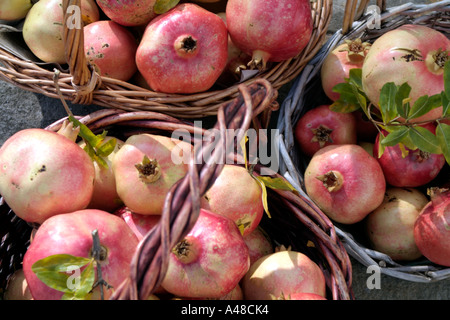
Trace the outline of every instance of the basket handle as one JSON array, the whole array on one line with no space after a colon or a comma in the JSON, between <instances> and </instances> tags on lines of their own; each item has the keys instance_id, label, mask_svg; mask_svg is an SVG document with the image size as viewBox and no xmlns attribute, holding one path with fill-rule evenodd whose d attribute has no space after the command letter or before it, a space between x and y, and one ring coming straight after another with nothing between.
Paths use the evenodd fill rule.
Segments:
<instances>
[{"instance_id":1,"label":"basket handle","mask_svg":"<svg viewBox=\"0 0 450 320\"><path fill-rule=\"evenodd\" d=\"M369 4L370 0L352 0L347 0L346 2L343 20L342 33L344 35L348 33L352 26L353 22L361 18L367 8ZM376 0L376 6L380 7L380 12L384 12L386 9L386 0ZM360 2L358 7L358 1Z\"/></svg>"},{"instance_id":2,"label":"basket handle","mask_svg":"<svg viewBox=\"0 0 450 320\"><path fill-rule=\"evenodd\" d=\"M86 104L92 104L93 98L93 92L101 80L101 78L92 65L87 62L84 51L84 41L83 24L81 10L81 0L63 0L62 4L63 16L63 40L65 48L66 60L68 64L70 73L72 76L72 85L75 90L75 95L73 103Z\"/></svg>"}]
</instances>

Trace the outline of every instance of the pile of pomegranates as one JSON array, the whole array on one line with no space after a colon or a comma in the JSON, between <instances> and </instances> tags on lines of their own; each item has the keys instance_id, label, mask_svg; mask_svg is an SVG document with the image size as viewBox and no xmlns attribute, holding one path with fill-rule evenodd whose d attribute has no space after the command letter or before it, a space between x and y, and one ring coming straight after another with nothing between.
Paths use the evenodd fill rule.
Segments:
<instances>
[{"instance_id":1,"label":"pile of pomegranates","mask_svg":"<svg viewBox=\"0 0 450 320\"><path fill-rule=\"evenodd\" d=\"M437 30L424 26L407 24L389 31L369 42L363 42L359 39L349 40L338 46L327 55L321 67L321 84L328 102L322 102L301 115L295 127L294 136L300 151L308 161L304 174L305 189L312 200L335 222L345 227L349 225L357 226L364 237L361 242L366 243L373 249L386 254L396 261L410 262L425 257L437 265L450 266L448 240L450 206L449 202L450 126L450 111L448 107L450 99L450 40Z\"/></svg>"},{"instance_id":2,"label":"pile of pomegranates","mask_svg":"<svg viewBox=\"0 0 450 320\"><path fill-rule=\"evenodd\" d=\"M212 1L171 1L149 0L120 1L114 0L81 0L81 8L68 7L66 15L71 28L83 29L84 49L87 61L103 76L133 83L156 92L183 94L191 94L206 91L213 87L222 88L239 81L242 69L266 70L272 62L280 62L296 57L305 49L311 38L313 27L310 0L265 1L260 0L230 1L222 0ZM43 62L66 64L63 37L64 14L62 10L62 0L42 0L32 6L28 3L24 5L28 13L24 19L23 37L31 52Z\"/></svg>"}]
</instances>

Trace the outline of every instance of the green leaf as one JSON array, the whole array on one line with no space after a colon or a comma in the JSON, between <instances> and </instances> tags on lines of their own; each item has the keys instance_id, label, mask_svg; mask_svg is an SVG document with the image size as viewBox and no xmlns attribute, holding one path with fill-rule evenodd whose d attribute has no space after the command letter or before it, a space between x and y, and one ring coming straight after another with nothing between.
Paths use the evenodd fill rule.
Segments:
<instances>
[{"instance_id":1,"label":"green leaf","mask_svg":"<svg viewBox=\"0 0 450 320\"><path fill-rule=\"evenodd\" d=\"M439 145L446 160L449 165L450 163L450 125L448 125L444 123L438 123L437 127L436 128L436 135Z\"/></svg>"},{"instance_id":2,"label":"green leaf","mask_svg":"<svg viewBox=\"0 0 450 320\"><path fill-rule=\"evenodd\" d=\"M166 12L176 6L179 2L179 0L157 0L155 4L153 9L156 14L162 14Z\"/></svg>"},{"instance_id":3,"label":"green leaf","mask_svg":"<svg viewBox=\"0 0 450 320\"><path fill-rule=\"evenodd\" d=\"M450 60L449 60L445 62L444 67L444 71L443 75L444 79L444 91L446 96L449 101L450 99Z\"/></svg>"},{"instance_id":4,"label":"green leaf","mask_svg":"<svg viewBox=\"0 0 450 320\"><path fill-rule=\"evenodd\" d=\"M380 95L379 103L382 117L384 124L387 124L397 116L396 96L397 92L397 87L394 82L389 82L384 84L381 90Z\"/></svg>"},{"instance_id":5,"label":"green leaf","mask_svg":"<svg viewBox=\"0 0 450 320\"><path fill-rule=\"evenodd\" d=\"M72 292L73 290L69 285L71 276L70 272L76 269L80 269L84 266L92 261L92 259L81 257L77 257L66 254L58 254L54 255L51 255L35 262L32 266L32 270L40 280L50 287L59 291L66 292Z\"/></svg>"},{"instance_id":6,"label":"green leaf","mask_svg":"<svg viewBox=\"0 0 450 320\"><path fill-rule=\"evenodd\" d=\"M408 135L410 128L406 126L401 126L399 127L395 127L395 130L389 132L389 134L385 137L381 139L380 138L380 143L384 146L393 146L401 142L404 138L408 137Z\"/></svg>"},{"instance_id":7,"label":"green leaf","mask_svg":"<svg viewBox=\"0 0 450 320\"><path fill-rule=\"evenodd\" d=\"M258 176L257 179L258 179L265 184L264 185L272 189L276 190L280 190L291 191L296 192L296 189L286 180L280 177L273 178L268 176Z\"/></svg>"},{"instance_id":8,"label":"green leaf","mask_svg":"<svg viewBox=\"0 0 450 320\"><path fill-rule=\"evenodd\" d=\"M395 98L396 104L396 108L399 115L404 118L407 118L409 111L410 106L409 101L409 97L411 90L411 88L408 83L405 82L405 83L398 87L397 92Z\"/></svg>"},{"instance_id":9,"label":"green leaf","mask_svg":"<svg viewBox=\"0 0 450 320\"><path fill-rule=\"evenodd\" d=\"M443 117L450 116L450 99L448 98L447 97L443 91L441 94L442 105L443 107Z\"/></svg>"},{"instance_id":10,"label":"green leaf","mask_svg":"<svg viewBox=\"0 0 450 320\"><path fill-rule=\"evenodd\" d=\"M441 94L437 94L431 96L425 95L418 98L414 103L408 115L408 120L411 119L419 117L429 112L429 111L442 105Z\"/></svg>"},{"instance_id":11,"label":"green leaf","mask_svg":"<svg viewBox=\"0 0 450 320\"><path fill-rule=\"evenodd\" d=\"M330 109L336 112L345 113L349 113L357 110L361 107L360 102L356 96L355 97L354 89L351 84L346 82L344 83L339 83L333 87L333 91L339 93L339 99L335 101L331 104Z\"/></svg>"},{"instance_id":12,"label":"green leaf","mask_svg":"<svg viewBox=\"0 0 450 320\"><path fill-rule=\"evenodd\" d=\"M97 155L101 157L106 157L110 155L114 150L116 146L117 140L115 139L111 139L97 148Z\"/></svg>"},{"instance_id":13,"label":"green leaf","mask_svg":"<svg viewBox=\"0 0 450 320\"><path fill-rule=\"evenodd\" d=\"M414 127L411 127L411 130L409 130L409 136L412 141L420 150L434 154L441 154L442 151L437 138L434 134L425 128L418 126Z\"/></svg>"},{"instance_id":14,"label":"green leaf","mask_svg":"<svg viewBox=\"0 0 450 320\"><path fill-rule=\"evenodd\" d=\"M255 179L257 181L260 183L262 190L262 196L263 206L265 210L265 211L269 218L271 218L271 215L269 211L268 205L267 194L267 190L265 185L263 181L259 179L261 177L257 176L256 177L252 175Z\"/></svg>"},{"instance_id":15,"label":"green leaf","mask_svg":"<svg viewBox=\"0 0 450 320\"><path fill-rule=\"evenodd\" d=\"M349 77L348 82L353 85L360 90L362 90L362 69L360 68L353 68L349 70Z\"/></svg>"}]
</instances>

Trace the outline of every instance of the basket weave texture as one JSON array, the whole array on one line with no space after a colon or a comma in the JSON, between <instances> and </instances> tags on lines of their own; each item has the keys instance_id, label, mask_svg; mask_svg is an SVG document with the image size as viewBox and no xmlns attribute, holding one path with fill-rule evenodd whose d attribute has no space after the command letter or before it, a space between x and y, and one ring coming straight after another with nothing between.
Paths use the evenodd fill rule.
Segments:
<instances>
[{"instance_id":1,"label":"basket weave texture","mask_svg":"<svg viewBox=\"0 0 450 320\"><path fill-rule=\"evenodd\" d=\"M267 80L261 79L249 85L239 85L239 96L218 110L217 122L214 128L221 133L218 140L213 141L206 136L197 141L193 135L192 142L196 148L192 155L188 172L184 178L174 185L167 196L160 223L142 239L134 254L128 278L115 291L112 299L136 299L145 298L159 286L166 272L170 249L187 234L197 220L200 208L200 198L215 181L227 159L232 159L238 166L239 153L235 150L249 127L258 122L258 116L273 105L278 93ZM329 298L336 300L353 298L351 286L352 272L350 260L330 220L322 213L316 210L307 199L291 191L268 189L268 202L272 218L264 217L261 225L275 243L282 244L304 252L322 268L327 282L327 294ZM108 134L123 139L132 134L145 132L169 136L176 129L182 129L192 133L199 132L190 122L159 113L147 111L126 112L122 110L105 108L78 119L95 133L107 130ZM4 204L0 206L0 218L2 222L0 250L0 288L5 288L6 280L20 264L27 247L31 227L21 220ZM237 130L238 133L233 141L224 138L228 129ZM45 128L57 132L65 119L62 119ZM259 175L261 167L256 164L254 173ZM203 156L204 152L211 155L206 161ZM207 136L209 130L203 129L203 133ZM273 172L273 177L281 177L277 173Z\"/></svg>"},{"instance_id":2,"label":"basket weave texture","mask_svg":"<svg viewBox=\"0 0 450 320\"><path fill-rule=\"evenodd\" d=\"M418 4L408 3L387 9L385 1L377 1L377 10L368 10L369 1L347 0L345 9L343 27L331 36L317 54L305 67L293 84L292 88L281 106L277 127L280 131L281 136L280 151L281 156L280 173L307 197L303 182L303 174L309 160L302 156L301 152L295 142L293 129L299 118L308 110L318 105L331 103L322 91L320 77L320 70L324 60L331 51L346 40L351 40L359 38L363 41L371 42L386 32L405 24L421 24L438 30L450 38L450 1L443 1L427 4ZM349 255L365 266L378 266L383 274L408 281L419 282L432 282L450 278L450 269L432 263L425 258L409 263L400 263L383 253L370 249L359 236L357 231L348 226L334 225ZM379 27L375 26L379 22Z\"/></svg>"},{"instance_id":3,"label":"basket weave texture","mask_svg":"<svg viewBox=\"0 0 450 320\"><path fill-rule=\"evenodd\" d=\"M215 115L222 104L230 101L239 94L238 83L225 88L213 89L204 92L193 94L170 94L155 92L129 82L121 81L98 75L88 63L84 55L83 34L82 29L70 28L64 23L64 39L67 64L62 71L58 81L65 100L70 101L76 104L95 105L108 108L115 108L130 111L153 111L165 113L176 117L195 118ZM297 56L288 60L276 63L270 63L267 69L242 82L247 85L261 78L268 80L276 90L294 79L301 71L306 64L317 52L323 44L331 18L332 8L332 0L318 0L311 3L313 22L313 31L310 41L305 49ZM0 45L0 78L26 90L46 95L54 98L58 98L53 79L55 66L37 63L20 56ZM80 0L63 0L63 13L70 6L75 5L79 6ZM65 14L64 21L70 17L69 13Z\"/></svg>"}]
</instances>

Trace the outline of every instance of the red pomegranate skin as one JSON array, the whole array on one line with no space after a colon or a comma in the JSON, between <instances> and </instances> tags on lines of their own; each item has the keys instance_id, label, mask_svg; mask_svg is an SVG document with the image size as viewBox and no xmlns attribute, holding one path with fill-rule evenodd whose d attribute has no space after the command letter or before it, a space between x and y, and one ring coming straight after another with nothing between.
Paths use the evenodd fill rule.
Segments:
<instances>
[{"instance_id":1,"label":"red pomegranate skin","mask_svg":"<svg viewBox=\"0 0 450 320\"><path fill-rule=\"evenodd\" d=\"M414 228L414 235L417 246L424 256L434 263L444 266L450 266L450 191L448 190L436 196L424 207L416 221Z\"/></svg>"},{"instance_id":2,"label":"red pomegranate skin","mask_svg":"<svg viewBox=\"0 0 450 320\"><path fill-rule=\"evenodd\" d=\"M195 93L205 91L211 88L222 73L227 63L228 55L228 35L226 25L219 16L194 4L181 4L152 20L146 28L136 53L136 61L138 69L152 90L167 93Z\"/></svg>"},{"instance_id":3,"label":"red pomegranate skin","mask_svg":"<svg viewBox=\"0 0 450 320\"><path fill-rule=\"evenodd\" d=\"M398 187L418 187L426 184L432 181L439 173L445 164L446 162L443 154L421 154L419 150L411 150L407 148L408 152L407 156L403 157L399 145L391 146L386 146L383 154L379 158L379 148L380 134L378 134L375 141L373 152L374 156L378 161L382 168L388 184ZM435 124L429 123L422 127L424 127L434 133L435 131ZM388 133L384 131L385 137Z\"/></svg>"},{"instance_id":4,"label":"red pomegranate skin","mask_svg":"<svg viewBox=\"0 0 450 320\"><path fill-rule=\"evenodd\" d=\"M356 119L352 113L339 113L331 110L329 105L321 105L312 109L311 109L302 116L297 123L294 131L295 137L302 151L310 157L322 147L333 144L356 144L357 140L356 125ZM329 134L315 134L315 130L321 129L326 130L331 130ZM321 142L317 140L318 135L322 137L327 136L325 140Z\"/></svg>"},{"instance_id":5,"label":"red pomegranate skin","mask_svg":"<svg viewBox=\"0 0 450 320\"><path fill-rule=\"evenodd\" d=\"M361 147L359 145L345 144L343 145L332 145L324 147L314 155L305 171L305 176L304 178L306 190L311 199L333 220L345 224L350 224L358 222L365 218L368 214L380 205L383 201L386 188L386 182L381 168L377 160ZM326 174L331 171L338 172L343 176L343 182L338 190L330 191L318 177Z\"/></svg>"},{"instance_id":6,"label":"red pomegranate skin","mask_svg":"<svg viewBox=\"0 0 450 320\"><path fill-rule=\"evenodd\" d=\"M156 0L96 0L97 3L101 10L112 20L124 26L130 27L135 26L141 26L146 24L157 15L154 11L154 7Z\"/></svg>"},{"instance_id":7,"label":"red pomegranate skin","mask_svg":"<svg viewBox=\"0 0 450 320\"><path fill-rule=\"evenodd\" d=\"M226 10L226 18L229 32L233 43L243 51L255 59L255 51L265 62L272 61L278 62L292 58L299 54L305 48L309 41L312 33L312 19L310 1L306 0L269 1L265 0L228 0Z\"/></svg>"}]
</instances>

